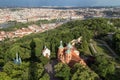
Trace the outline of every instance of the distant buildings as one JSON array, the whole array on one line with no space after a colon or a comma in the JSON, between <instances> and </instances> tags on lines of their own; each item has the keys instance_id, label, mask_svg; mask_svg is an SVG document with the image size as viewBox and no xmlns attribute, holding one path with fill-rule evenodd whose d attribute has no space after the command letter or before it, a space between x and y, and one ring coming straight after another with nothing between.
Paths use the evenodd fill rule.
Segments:
<instances>
[{"instance_id":1,"label":"distant buildings","mask_svg":"<svg viewBox=\"0 0 120 80\"><path fill-rule=\"evenodd\" d=\"M58 51L58 60L62 62L63 63L65 63L71 66L72 66L76 63L79 63L85 66L86 64L83 59L79 57L79 51L69 43L66 47L63 47L62 42L63 41L60 41L60 45Z\"/></svg>"},{"instance_id":2,"label":"distant buildings","mask_svg":"<svg viewBox=\"0 0 120 80\"><path fill-rule=\"evenodd\" d=\"M76 12L72 9L65 10L63 9L51 9L37 8L30 8L32 9L28 8L25 8L19 9L15 11L12 11L8 8L4 9L0 9L0 23L3 23L8 21L12 21L23 22L23 23L32 21L45 20L45 19L48 20L60 18L62 19L66 19L70 17L71 15L71 18L75 19L79 19L84 17L81 15L76 15Z\"/></svg>"},{"instance_id":3,"label":"distant buildings","mask_svg":"<svg viewBox=\"0 0 120 80\"><path fill-rule=\"evenodd\" d=\"M61 18L62 19L69 19L67 18L76 19L92 18L95 17L114 17L112 16L116 17L120 17L119 12L120 12L120 8L84 8L68 9L51 9L47 8L49 9L45 8L19 8L18 10L12 11L8 8L4 8L6 9L0 9L0 23L3 23L9 21L13 21L22 22L24 23L32 21L45 20L45 19L48 20ZM112 15L110 14L113 13Z\"/></svg>"},{"instance_id":4,"label":"distant buildings","mask_svg":"<svg viewBox=\"0 0 120 80\"><path fill-rule=\"evenodd\" d=\"M57 24L57 25L54 23L50 23L48 24L42 24L41 26L33 25L28 26L28 28L24 28L18 29L15 31L6 32L4 31L0 31L0 41L7 39L5 38L11 38L9 39L17 37L22 37L26 35L28 35L32 33L43 32L47 30L53 29L59 26L61 24Z\"/></svg>"}]
</instances>

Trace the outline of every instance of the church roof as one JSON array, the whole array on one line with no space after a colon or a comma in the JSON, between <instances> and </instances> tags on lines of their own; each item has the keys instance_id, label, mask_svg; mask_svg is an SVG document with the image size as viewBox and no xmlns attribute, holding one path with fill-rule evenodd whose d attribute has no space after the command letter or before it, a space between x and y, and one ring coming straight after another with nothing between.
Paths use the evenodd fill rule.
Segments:
<instances>
[{"instance_id":1,"label":"church roof","mask_svg":"<svg viewBox=\"0 0 120 80\"><path fill-rule=\"evenodd\" d=\"M59 48L63 48L63 45L60 45Z\"/></svg>"},{"instance_id":2,"label":"church roof","mask_svg":"<svg viewBox=\"0 0 120 80\"><path fill-rule=\"evenodd\" d=\"M45 57L46 54L50 55L50 51L47 47L46 49L44 49L43 54Z\"/></svg>"},{"instance_id":3,"label":"church roof","mask_svg":"<svg viewBox=\"0 0 120 80\"><path fill-rule=\"evenodd\" d=\"M68 42L67 48L72 48L72 45L69 43Z\"/></svg>"},{"instance_id":4,"label":"church roof","mask_svg":"<svg viewBox=\"0 0 120 80\"><path fill-rule=\"evenodd\" d=\"M44 51L44 52L49 53L50 53L50 51L47 47Z\"/></svg>"},{"instance_id":5,"label":"church roof","mask_svg":"<svg viewBox=\"0 0 120 80\"><path fill-rule=\"evenodd\" d=\"M60 41L60 45L59 48L63 48L62 41Z\"/></svg>"},{"instance_id":6,"label":"church roof","mask_svg":"<svg viewBox=\"0 0 120 80\"><path fill-rule=\"evenodd\" d=\"M15 65L16 64L20 64L22 61L19 55L18 54L17 52L16 54L16 58L14 60Z\"/></svg>"},{"instance_id":7,"label":"church roof","mask_svg":"<svg viewBox=\"0 0 120 80\"><path fill-rule=\"evenodd\" d=\"M67 49L65 53L68 54L71 52L70 49Z\"/></svg>"}]
</instances>

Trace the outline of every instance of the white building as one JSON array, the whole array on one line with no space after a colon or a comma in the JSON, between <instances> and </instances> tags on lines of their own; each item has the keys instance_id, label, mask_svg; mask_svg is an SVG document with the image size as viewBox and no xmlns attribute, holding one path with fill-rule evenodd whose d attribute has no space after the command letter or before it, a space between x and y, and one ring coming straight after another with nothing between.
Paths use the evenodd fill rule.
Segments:
<instances>
[{"instance_id":1,"label":"white building","mask_svg":"<svg viewBox=\"0 0 120 80\"><path fill-rule=\"evenodd\" d=\"M42 55L48 58L50 57L50 51L45 45L45 47L42 54L44 54Z\"/></svg>"}]
</instances>

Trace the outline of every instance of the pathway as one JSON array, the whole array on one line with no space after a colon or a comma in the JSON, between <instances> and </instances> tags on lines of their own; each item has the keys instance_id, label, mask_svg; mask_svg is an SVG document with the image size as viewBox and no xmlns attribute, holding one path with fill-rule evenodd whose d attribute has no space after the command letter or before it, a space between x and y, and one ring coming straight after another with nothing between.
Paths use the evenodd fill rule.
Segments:
<instances>
[{"instance_id":1,"label":"pathway","mask_svg":"<svg viewBox=\"0 0 120 80\"><path fill-rule=\"evenodd\" d=\"M58 63L57 60L52 60L52 61L45 65L45 67L44 67L46 72L49 74L50 78L50 80L61 80L55 77L54 66L55 65Z\"/></svg>"},{"instance_id":2,"label":"pathway","mask_svg":"<svg viewBox=\"0 0 120 80\"><path fill-rule=\"evenodd\" d=\"M109 46L106 42L102 40L96 39L96 41L98 41L104 44L101 45L104 45L107 49L108 47L108 49L112 54L115 58L118 58L118 56Z\"/></svg>"},{"instance_id":3,"label":"pathway","mask_svg":"<svg viewBox=\"0 0 120 80\"><path fill-rule=\"evenodd\" d=\"M101 44L99 43L100 44L95 44L95 45L99 45L104 46L110 51L112 57L119 58L119 57L109 46L106 42L102 40L97 39L95 40L101 42ZM95 54L97 52L95 48L94 48L94 44L92 43L90 43L90 45L92 48ZM116 66L115 64L116 68L120 68L120 66L116 64Z\"/></svg>"},{"instance_id":4,"label":"pathway","mask_svg":"<svg viewBox=\"0 0 120 80\"><path fill-rule=\"evenodd\" d=\"M93 43L90 43L90 45L92 48L95 54L96 53L97 53L96 49L94 48Z\"/></svg>"}]
</instances>

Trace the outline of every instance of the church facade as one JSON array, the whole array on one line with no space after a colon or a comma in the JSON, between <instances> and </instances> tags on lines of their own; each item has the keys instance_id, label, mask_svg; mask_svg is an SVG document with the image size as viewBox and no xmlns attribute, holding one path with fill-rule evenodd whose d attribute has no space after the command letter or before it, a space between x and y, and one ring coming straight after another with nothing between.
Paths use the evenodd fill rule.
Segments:
<instances>
[{"instance_id":1,"label":"church facade","mask_svg":"<svg viewBox=\"0 0 120 80\"><path fill-rule=\"evenodd\" d=\"M83 59L79 57L79 51L69 43L66 47L63 47L62 42L63 41L60 41L60 45L58 49L58 61L63 62L61 63L65 63L71 66L72 66L76 63L79 63L85 66L86 64Z\"/></svg>"},{"instance_id":2,"label":"church facade","mask_svg":"<svg viewBox=\"0 0 120 80\"><path fill-rule=\"evenodd\" d=\"M42 53L44 57L50 58L50 54L51 54L49 49L45 46L43 52Z\"/></svg>"}]
</instances>

